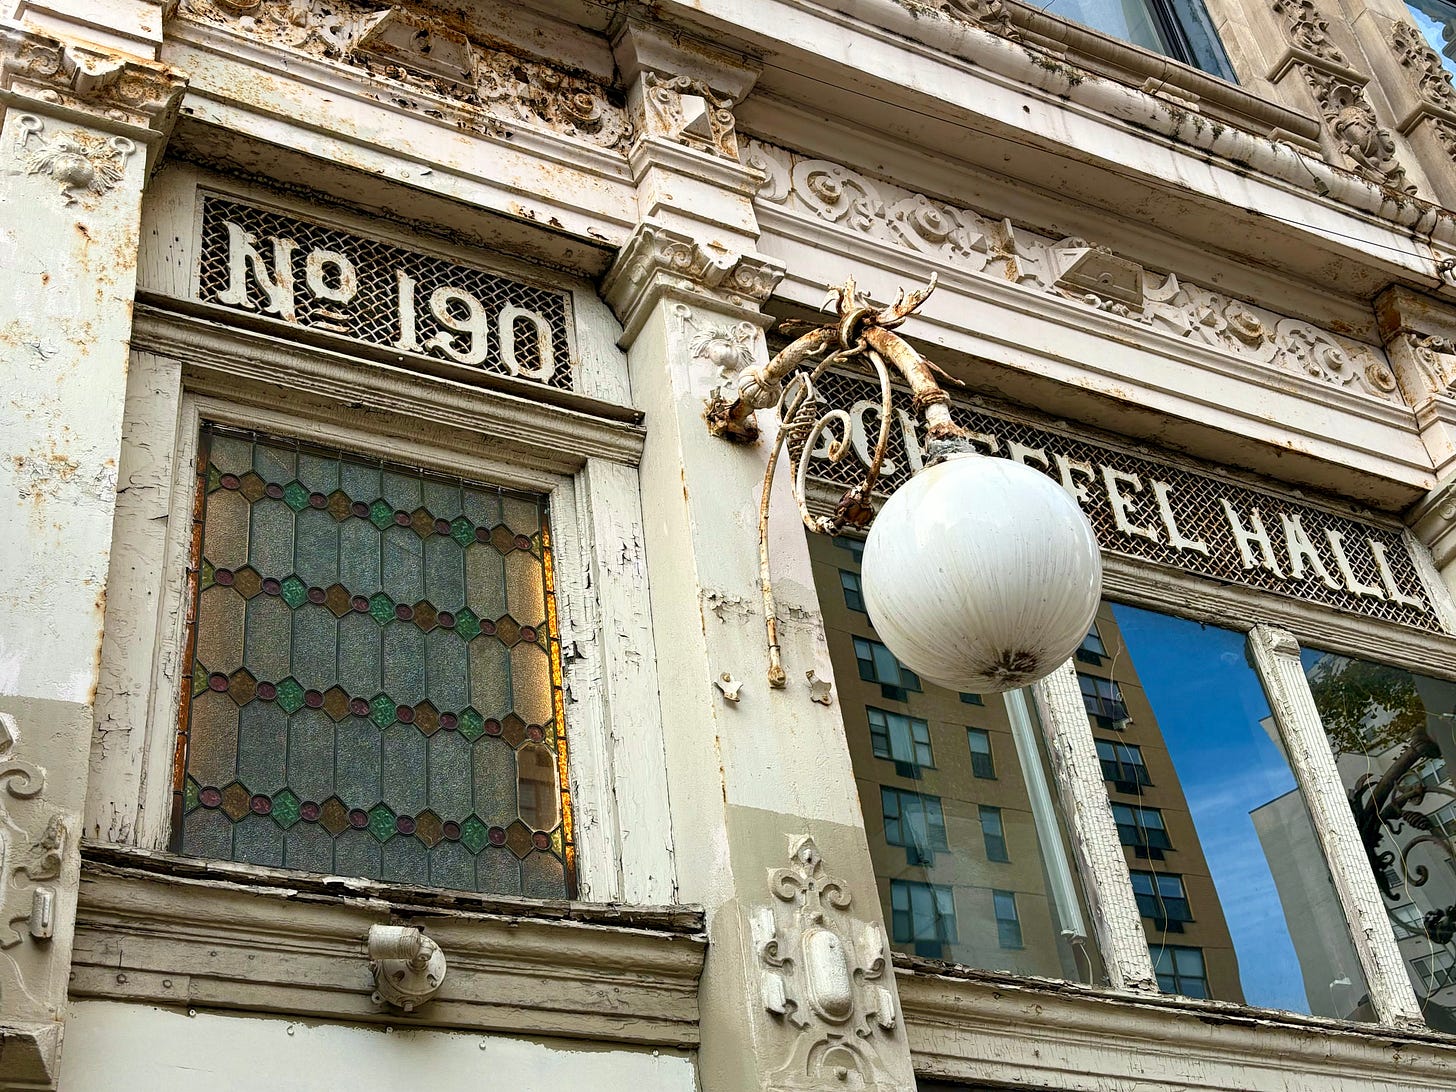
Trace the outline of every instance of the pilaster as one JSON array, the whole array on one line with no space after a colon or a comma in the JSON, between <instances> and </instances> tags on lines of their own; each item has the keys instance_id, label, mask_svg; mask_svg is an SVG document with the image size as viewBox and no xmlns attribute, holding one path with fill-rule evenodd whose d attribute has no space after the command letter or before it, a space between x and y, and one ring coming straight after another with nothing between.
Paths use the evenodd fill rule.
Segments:
<instances>
[{"instance_id":1,"label":"pilaster","mask_svg":"<svg viewBox=\"0 0 1456 1092\"><path fill-rule=\"evenodd\" d=\"M0 204L7 212L0 226L0 336L7 351L6 396L0 404L0 435L6 438L6 457L0 464L0 494L13 506L0 526L5 578L0 600L6 631L0 641L0 973L0 1087L48 1087L54 1083L66 997L79 870L78 855L111 541L143 185L177 112L184 81L157 65L127 60L10 25L0 27Z\"/></svg>"},{"instance_id":2,"label":"pilaster","mask_svg":"<svg viewBox=\"0 0 1456 1092\"><path fill-rule=\"evenodd\" d=\"M1375 305L1378 327L1402 395L1415 414L1417 426L1440 484L1411 510L1407 518L1415 537L1429 550L1445 584L1456 589L1456 309L1440 299L1397 285L1378 296Z\"/></svg>"},{"instance_id":3,"label":"pilaster","mask_svg":"<svg viewBox=\"0 0 1456 1092\"><path fill-rule=\"evenodd\" d=\"M756 537L768 446L731 444L709 435L703 412L713 394L767 356L761 307L783 277L783 265L753 251L757 233L744 171L724 133L732 118L710 118L690 136L661 127L645 132L634 147L642 218L605 282L605 294L624 324L634 400L651 422L641 469L646 548L653 565L652 612L663 709L673 828L682 898L706 907L709 951L700 989L700 1083L704 1092L772 1092L846 1087L898 1092L915 1085L839 702L818 680L832 676L801 519L785 488L769 503L772 568L788 686L770 687ZM681 57L678 72L659 41L645 39L624 34L640 63L652 44L651 68L639 66L633 102L665 88L680 99L730 97L725 74L704 71L698 54ZM658 111L667 118L702 118L699 103L681 101ZM762 413L758 424L771 436L772 414Z\"/></svg>"}]
</instances>

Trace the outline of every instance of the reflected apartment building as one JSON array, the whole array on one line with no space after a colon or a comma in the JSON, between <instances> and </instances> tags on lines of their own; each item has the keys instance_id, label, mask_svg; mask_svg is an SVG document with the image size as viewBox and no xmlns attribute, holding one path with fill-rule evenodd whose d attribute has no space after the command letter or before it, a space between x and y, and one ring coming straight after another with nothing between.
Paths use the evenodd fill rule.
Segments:
<instances>
[{"instance_id":1,"label":"reflected apartment building","mask_svg":"<svg viewBox=\"0 0 1456 1092\"><path fill-rule=\"evenodd\" d=\"M810 549L872 856L892 945L901 952L991 970L1097 983L1103 975L1083 894L1071 867L1034 706L1017 692L1005 697L959 694L925 682L897 663L875 636L859 590L860 540L809 535ZM1199 837L1155 716L1128 654L1110 604L1104 603L1076 660L1079 680L1155 967L1165 992L1243 1002L1238 962Z\"/></svg>"}]
</instances>

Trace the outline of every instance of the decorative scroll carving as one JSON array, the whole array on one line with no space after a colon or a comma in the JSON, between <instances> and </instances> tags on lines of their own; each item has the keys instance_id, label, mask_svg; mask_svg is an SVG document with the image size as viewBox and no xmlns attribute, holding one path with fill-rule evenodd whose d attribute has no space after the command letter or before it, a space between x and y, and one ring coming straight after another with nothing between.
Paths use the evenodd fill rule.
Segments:
<instances>
[{"instance_id":1,"label":"decorative scroll carving","mask_svg":"<svg viewBox=\"0 0 1456 1092\"><path fill-rule=\"evenodd\" d=\"M1282 17L1286 37L1290 43L1298 49L1317 58L1347 67L1349 62L1328 35L1329 25L1313 0L1273 0L1272 9Z\"/></svg>"},{"instance_id":2,"label":"decorative scroll carving","mask_svg":"<svg viewBox=\"0 0 1456 1092\"><path fill-rule=\"evenodd\" d=\"M59 879L70 830L65 818L52 814L39 829L24 824L7 805L7 798L17 801L34 801L41 796L46 784L46 770L17 754L20 732L14 716L0 712L0 830L0 1005L4 1005L6 993L13 990L27 998L37 1009L43 1005L26 987L19 964L11 953L29 934L34 942L49 939L56 893L53 881Z\"/></svg>"},{"instance_id":3,"label":"decorative scroll carving","mask_svg":"<svg viewBox=\"0 0 1456 1092\"><path fill-rule=\"evenodd\" d=\"M1404 169L1397 160L1395 142L1391 132L1380 125L1371 104L1360 86L1340 76L1306 65L1303 69L1306 80L1314 93L1326 125L1343 155L1357 172L1372 182L1408 193L1414 193L1417 187L1407 181Z\"/></svg>"},{"instance_id":4,"label":"decorative scroll carving","mask_svg":"<svg viewBox=\"0 0 1456 1092\"><path fill-rule=\"evenodd\" d=\"M644 70L633 100L638 115L635 119L643 133L664 138L723 158L737 160L738 154L732 99L719 95L704 83L682 75L672 76Z\"/></svg>"},{"instance_id":5,"label":"decorative scroll carving","mask_svg":"<svg viewBox=\"0 0 1456 1092\"><path fill-rule=\"evenodd\" d=\"M17 145L27 174L47 174L56 181L66 204L74 204L78 199L102 196L123 179L128 158L137 150L134 142L124 137L96 134L77 129L63 130L50 137L45 136L45 121L28 114L19 116Z\"/></svg>"},{"instance_id":6,"label":"decorative scroll carving","mask_svg":"<svg viewBox=\"0 0 1456 1092\"><path fill-rule=\"evenodd\" d=\"M601 85L546 64L474 42L453 28L401 7L382 11L354 0L184 0L183 11L192 19L224 27L245 37L355 66L378 76L452 100L464 125L486 120L549 130L611 149L625 144L631 132L623 109ZM435 105L397 97L395 104L438 114Z\"/></svg>"},{"instance_id":7,"label":"decorative scroll carving","mask_svg":"<svg viewBox=\"0 0 1456 1092\"><path fill-rule=\"evenodd\" d=\"M813 838L807 835L794 840L790 854L791 866L771 871L768 884L776 902L756 909L751 922L753 946L758 963L763 1008L797 1034L787 1062L771 1076L769 1088L777 1092L796 1092L839 1087L890 1092L893 1076L879 1055L875 1037L893 1033L897 1025L897 1009L882 927L856 919L850 912L852 898L841 882L825 870Z\"/></svg>"},{"instance_id":8,"label":"decorative scroll carving","mask_svg":"<svg viewBox=\"0 0 1456 1092\"><path fill-rule=\"evenodd\" d=\"M726 295L756 305L767 300L783 275L783 268L771 259L728 252L715 252L706 248L694 237L648 220L634 236L624 253L626 278L634 283L644 281L656 272L665 273L696 288Z\"/></svg>"},{"instance_id":9,"label":"decorative scroll carving","mask_svg":"<svg viewBox=\"0 0 1456 1092\"><path fill-rule=\"evenodd\" d=\"M744 140L742 162L763 174L757 200L799 216L825 221L843 230L940 261L961 271L1010 281L1032 290L1068 298L1103 312L1244 360L1394 402L1401 400L1394 375L1378 349L1180 279L1175 274L1155 272L1086 239L1044 237L998 220L875 180L831 161L802 158L756 140Z\"/></svg>"},{"instance_id":10,"label":"decorative scroll carving","mask_svg":"<svg viewBox=\"0 0 1456 1092\"><path fill-rule=\"evenodd\" d=\"M1418 30L1407 22L1397 22L1393 26L1391 39L1398 61L1407 71L1420 96L1426 103L1456 111L1456 89L1449 74L1443 66L1439 55L1431 48Z\"/></svg>"}]
</instances>

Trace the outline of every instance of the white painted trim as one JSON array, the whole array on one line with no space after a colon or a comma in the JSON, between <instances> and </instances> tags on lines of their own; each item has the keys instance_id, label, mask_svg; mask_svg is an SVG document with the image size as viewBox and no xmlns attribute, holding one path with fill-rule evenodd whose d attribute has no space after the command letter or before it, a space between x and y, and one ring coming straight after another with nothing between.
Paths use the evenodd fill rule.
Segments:
<instances>
[{"instance_id":1,"label":"white painted trim","mask_svg":"<svg viewBox=\"0 0 1456 1092\"><path fill-rule=\"evenodd\" d=\"M921 967L897 966L897 982L917 1075L958 1081L1072 1092L1224 1092L1234 1089L1280 1092L1448 1092L1456 1083L1456 1057L1450 1036L1303 1017L1221 1002L1148 995L1133 998L1067 984L973 972L946 976Z\"/></svg>"},{"instance_id":2,"label":"white painted trim","mask_svg":"<svg viewBox=\"0 0 1456 1092\"><path fill-rule=\"evenodd\" d=\"M1364 969L1372 1004L1381 1023L1401 1027L1424 1028L1424 1021L1344 789L1343 783L1300 659L1299 643L1290 632L1259 624L1248 633L1248 649L1263 686L1331 874L1333 884L1348 923L1354 949Z\"/></svg>"},{"instance_id":3,"label":"white painted trim","mask_svg":"<svg viewBox=\"0 0 1456 1092\"><path fill-rule=\"evenodd\" d=\"M97 836L160 849L170 837L171 767L180 689L185 682L186 577L194 496L197 434L202 419L283 435L547 494L554 536L564 648L568 639L577 652L567 672L575 703L569 703L566 727L573 799L588 810L604 806L610 821L578 844L578 876L582 891L604 899L621 898L624 887L646 901L670 902L674 888L655 676L630 665L620 674L624 702L636 702L640 734L613 735L607 727L608 679L619 675L609 644L584 640L598 625L621 622L617 615L639 619L633 635L651 647L645 579L606 580L595 571L596 535L608 529L585 518L578 506L616 512L613 538L642 541L634 469L611 460L592 459L596 473L572 473L543 467L517 444L515 459L448 442L437 430L426 443L404 438L370 414L301 416L311 408L296 394L289 413L247 396L248 383L233 373L226 382L204 382L167 405L145 397L129 407L128 428L146 427L154 413L164 425L148 431L147 443L173 455L167 536L149 593L156 596L156 640L117 650L102 666L104 689L120 692L135 687L147 673L139 671L137 657L151 657L147 725L132 725L125 745L97 746L92 760L97 777L89 808L88 830ZM115 532L119 538L143 533L151 511L129 503L119 510ZM146 628L114 612L108 624L144 637ZM627 799L629 827L617 822L613 796ZM177 366L170 383L188 382L187 366ZM427 418L428 400L417 398L409 407ZM516 421L522 435L530 435L530 419ZM235 344L232 355L245 359L248 350ZM610 596L612 612L602 612L603 595ZM569 462L583 466L580 450ZM545 407L536 407L536 421L545 416ZM592 446L577 436L578 449ZM140 777L127 771L140 765Z\"/></svg>"},{"instance_id":4,"label":"white painted trim","mask_svg":"<svg viewBox=\"0 0 1456 1092\"><path fill-rule=\"evenodd\" d=\"M1075 857L1086 884L1086 894L1103 961L1113 989L1156 993L1158 987L1141 918L1131 885L1130 874L1116 828L1090 724L1071 660L1031 688L1036 702Z\"/></svg>"},{"instance_id":5,"label":"white painted trim","mask_svg":"<svg viewBox=\"0 0 1456 1092\"><path fill-rule=\"evenodd\" d=\"M83 866L70 996L160 1004L287 1013L299 1016L415 1027L497 1028L536 1035L562 1035L612 1043L692 1047L698 1040L697 984L706 950L700 914L690 910L596 911L578 904L460 898L447 907L415 900L419 890L337 879L326 893L290 886L288 873L239 866L195 869L213 875L180 875L163 860L140 858L136 867L88 862ZM371 1002L373 983L363 942L372 923L419 925L443 948L449 966L438 997L415 1013L405 1014Z\"/></svg>"}]
</instances>

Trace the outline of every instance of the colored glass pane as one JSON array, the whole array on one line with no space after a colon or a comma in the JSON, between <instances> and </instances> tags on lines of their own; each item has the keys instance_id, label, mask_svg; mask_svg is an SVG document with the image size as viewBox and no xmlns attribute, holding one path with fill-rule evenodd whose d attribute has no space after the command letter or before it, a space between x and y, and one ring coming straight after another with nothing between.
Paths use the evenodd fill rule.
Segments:
<instances>
[{"instance_id":1,"label":"colored glass pane","mask_svg":"<svg viewBox=\"0 0 1456 1092\"><path fill-rule=\"evenodd\" d=\"M499 893L568 897L574 886L570 815L562 780L560 665L543 500L318 449L205 427L200 448L198 594L190 700L185 704L175 849L261 865Z\"/></svg>"}]
</instances>

